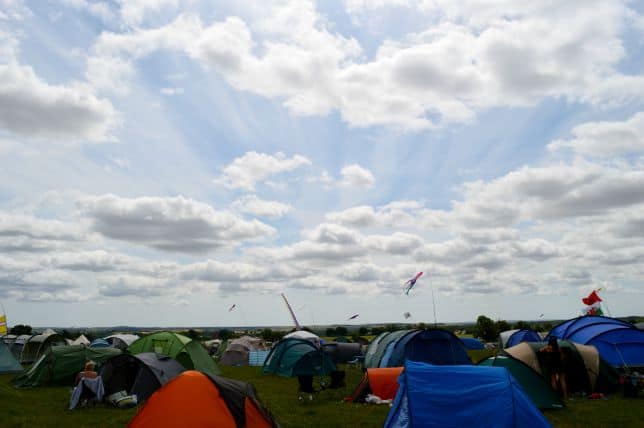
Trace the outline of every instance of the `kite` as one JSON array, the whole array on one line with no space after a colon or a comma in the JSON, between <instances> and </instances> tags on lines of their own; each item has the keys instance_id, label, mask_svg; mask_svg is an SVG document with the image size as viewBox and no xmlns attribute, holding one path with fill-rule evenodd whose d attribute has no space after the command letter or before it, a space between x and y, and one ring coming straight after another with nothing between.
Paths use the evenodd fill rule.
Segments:
<instances>
[{"instance_id":1,"label":"kite","mask_svg":"<svg viewBox=\"0 0 644 428\"><path fill-rule=\"evenodd\" d=\"M359 318L359 314L356 314L352 316L347 319L348 320L352 320L357 318L358 316Z\"/></svg>"},{"instance_id":2,"label":"kite","mask_svg":"<svg viewBox=\"0 0 644 428\"><path fill-rule=\"evenodd\" d=\"M405 319L407 319L411 317L411 316L410 312L405 312L404 315Z\"/></svg>"},{"instance_id":3,"label":"kite","mask_svg":"<svg viewBox=\"0 0 644 428\"><path fill-rule=\"evenodd\" d=\"M418 272L414 277L408 280L404 283L405 288L406 286L405 294L408 295L410 290L415 286L416 282L423 274L423 272Z\"/></svg>"},{"instance_id":4,"label":"kite","mask_svg":"<svg viewBox=\"0 0 644 428\"><path fill-rule=\"evenodd\" d=\"M228 312L231 312L234 308L235 310L236 304L234 304L229 308Z\"/></svg>"}]
</instances>

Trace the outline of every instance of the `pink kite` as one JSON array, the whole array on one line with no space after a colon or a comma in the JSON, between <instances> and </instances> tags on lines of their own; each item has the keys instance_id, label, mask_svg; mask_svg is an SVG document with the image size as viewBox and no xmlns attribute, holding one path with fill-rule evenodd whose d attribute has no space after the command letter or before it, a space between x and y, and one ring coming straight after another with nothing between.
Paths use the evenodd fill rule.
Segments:
<instances>
[{"instance_id":1,"label":"pink kite","mask_svg":"<svg viewBox=\"0 0 644 428\"><path fill-rule=\"evenodd\" d=\"M408 295L410 290L414 287L417 281L423 274L423 272L418 272L414 277L408 280L404 283L404 286L406 286L405 294Z\"/></svg>"}]
</instances>

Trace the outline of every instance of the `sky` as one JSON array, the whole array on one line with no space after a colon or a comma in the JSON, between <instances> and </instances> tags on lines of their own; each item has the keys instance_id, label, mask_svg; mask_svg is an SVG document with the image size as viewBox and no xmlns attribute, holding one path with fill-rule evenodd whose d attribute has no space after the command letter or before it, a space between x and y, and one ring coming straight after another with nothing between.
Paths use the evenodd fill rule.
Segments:
<instances>
[{"instance_id":1,"label":"sky","mask_svg":"<svg viewBox=\"0 0 644 428\"><path fill-rule=\"evenodd\" d=\"M10 323L40 326L219 326L292 324L279 293L285 293L302 324L474 321L478 315L507 320L566 319L581 314L581 298L600 287L606 313L615 316L642 315L644 295L644 6L636 1L387 0L283 1L115 0L0 0L0 296ZM407 296L403 282L421 271L425 273Z\"/></svg>"}]
</instances>

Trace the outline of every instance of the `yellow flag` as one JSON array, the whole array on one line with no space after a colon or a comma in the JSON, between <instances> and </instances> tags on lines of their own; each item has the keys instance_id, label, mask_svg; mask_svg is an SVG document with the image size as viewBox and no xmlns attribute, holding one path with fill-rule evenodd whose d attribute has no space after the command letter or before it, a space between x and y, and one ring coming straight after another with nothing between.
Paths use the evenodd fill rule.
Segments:
<instances>
[{"instance_id":1,"label":"yellow flag","mask_svg":"<svg viewBox=\"0 0 644 428\"><path fill-rule=\"evenodd\" d=\"M2 314L1 316L0 314L0 336L5 335L7 334L7 330L6 315Z\"/></svg>"}]
</instances>

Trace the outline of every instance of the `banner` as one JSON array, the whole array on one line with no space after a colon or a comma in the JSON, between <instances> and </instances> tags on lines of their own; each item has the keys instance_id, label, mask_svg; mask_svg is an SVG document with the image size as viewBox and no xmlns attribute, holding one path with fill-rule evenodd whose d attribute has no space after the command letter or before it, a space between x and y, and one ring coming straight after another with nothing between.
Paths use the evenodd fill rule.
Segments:
<instances>
[{"instance_id":1,"label":"banner","mask_svg":"<svg viewBox=\"0 0 644 428\"><path fill-rule=\"evenodd\" d=\"M7 328L6 316L7 315L4 314L0 315L0 336L6 335L8 333Z\"/></svg>"}]
</instances>

